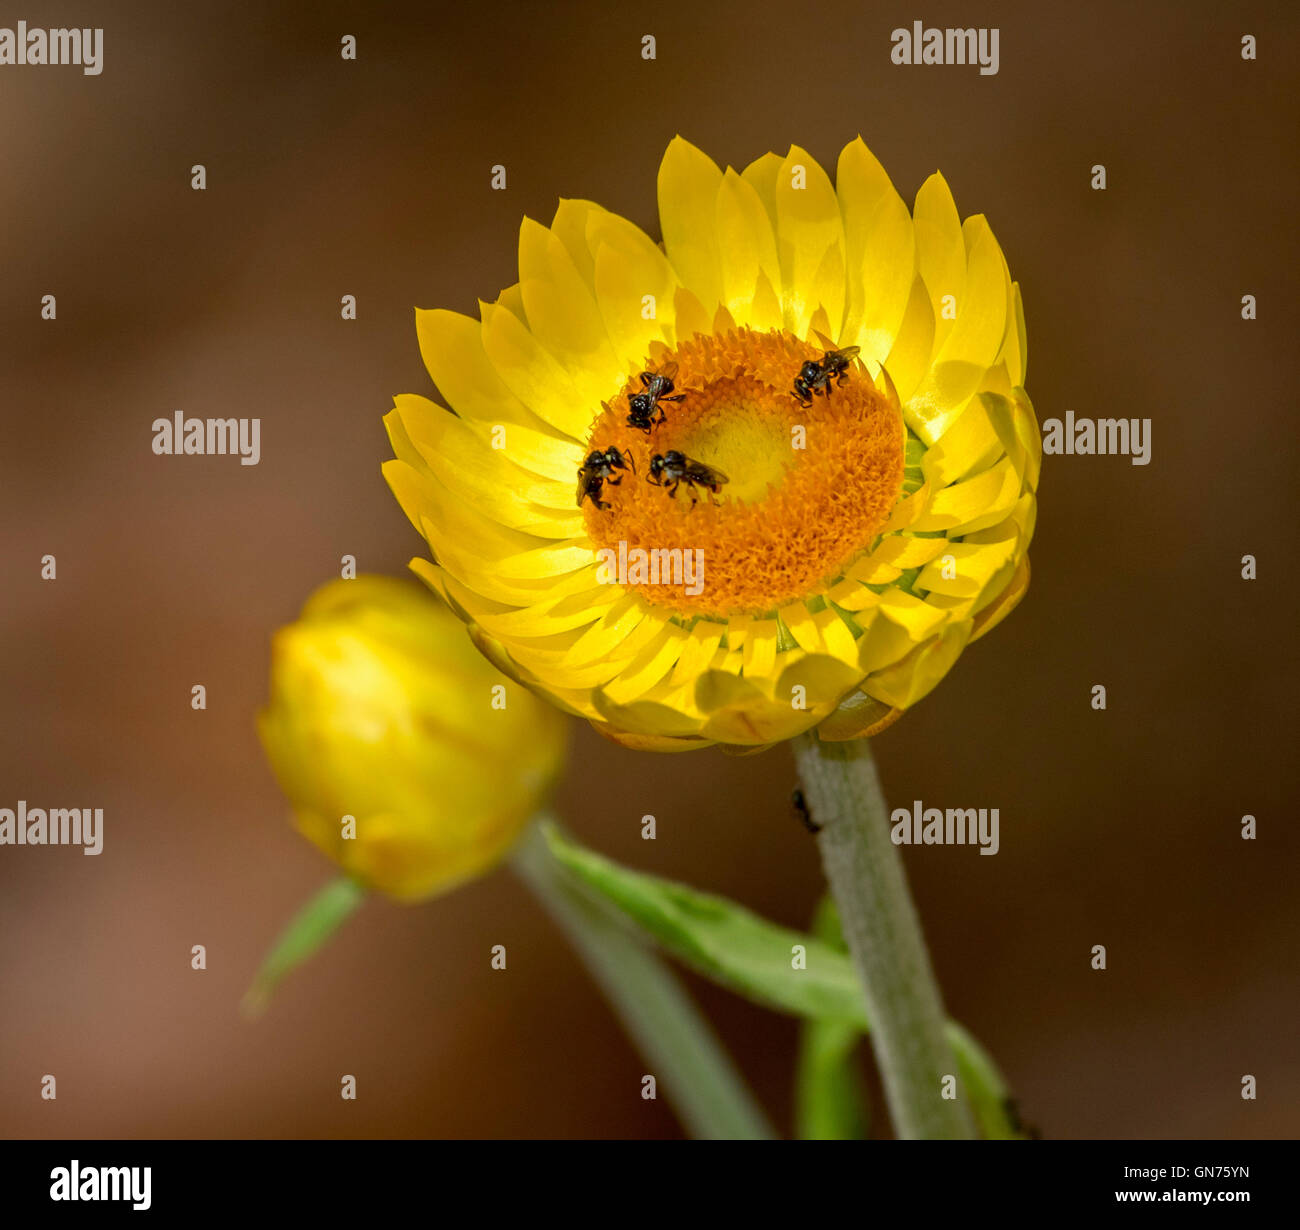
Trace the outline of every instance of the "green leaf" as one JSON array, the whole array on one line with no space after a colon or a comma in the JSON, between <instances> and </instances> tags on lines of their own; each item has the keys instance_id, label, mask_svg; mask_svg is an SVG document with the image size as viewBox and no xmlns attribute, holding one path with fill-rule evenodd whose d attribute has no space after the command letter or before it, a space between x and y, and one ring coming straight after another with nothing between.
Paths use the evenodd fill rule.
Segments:
<instances>
[{"instance_id":1,"label":"green leaf","mask_svg":"<svg viewBox=\"0 0 1300 1230\"><path fill-rule=\"evenodd\" d=\"M709 979L761 1005L799 1016L869 1033L865 1002L849 955L819 937L776 925L724 897L703 893L676 882L628 869L580 845L551 825L542 830L556 861L650 934L664 950ZM958 1073L984 1137L991 1139L1020 1139L1005 1084L992 1060L963 1028L949 1021L948 1038L955 1053ZM846 1045L842 1035L828 1035L821 1044L831 1051ZM792 959L798 946L803 948L805 969L796 968Z\"/></svg>"},{"instance_id":2,"label":"green leaf","mask_svg":"<svg viewBox=\"0 0 1300 1230\"><path fill-rule=\"evenodd\" d=\"M801 1140L864 1140L869 1126L869 1105L857 1052L863 1033L855 1024L830 1020L806 1019L801 1027L796 1072L795 1101L796 1133ZM842 950L843 946L837 907L829 894L824 896L814 916L812 932L819 939Z\"/></svg>"},{"instance_id":3,"label":"green leaf","mask_svg":"<svg viewBox=\"0 0 1300 1230\"><path fill-rule=\"evenodd\" d=\"M286 975L313 955L354 911L366 895L366 889L348 877L341 877L328 884L303 906L281 933L263 962L242 1002L242 1010L247 1017L256 1017L264 1011L275 988Z\"/></svg>"},{"instance_id":4,"label":"green leaf","mask_svg":"<svg viewBox=\"0 0 1300 1230\"><path fill-rule=\"evenodd\" d=\"M591 891L556 860L542 833L544 825L531 825L521 837L511 857L512 864L571 941L653 1073L657 1074L684 1126L697 1139L773 1139L776 1135L733 1061L677 977L641 931L629 925L626 916L605 899Z\"/></svg>"},{"instance_id":5,"label":"green leaf","mask_svg":"<svg viewBox=\"0 0 1300 1230\"><path fill-rule=\"evenodd\" d=\"M867 1028L862 994L848 958L815 937L771 923L723 897L701 893L672 881L630 870L575 843L553 826L543 832L557 861L646 930L666 951L713 981L765 1006L822 1020L838 1020ZM795 948L803 948L803 968L795 968Z\"/></svg>"},{"instance_id":6,"label":"green leaf","mask_svg":"<svg viewBox=\"0 0 1300 1230\"><path fill-rule=\"evenodd\" d=\"M949 1040L955 1054L961 1082L971 1100L972 1107L982 1138L992 1140L1027 1139L1027 1133L1021 1128L1010 1093L993 1060L974 1038L959 1024L950 1020L947 1027Z\"/></svg>"}]
</instances>

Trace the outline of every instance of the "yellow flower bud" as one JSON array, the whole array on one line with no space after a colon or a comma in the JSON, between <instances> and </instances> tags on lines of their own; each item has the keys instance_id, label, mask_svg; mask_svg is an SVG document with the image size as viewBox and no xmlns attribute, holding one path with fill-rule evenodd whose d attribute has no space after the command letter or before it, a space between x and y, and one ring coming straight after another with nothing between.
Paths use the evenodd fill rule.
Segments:
<instances>
[{"instance_id":1,"label":"yellow flower bud","mask_svg":"<svg viewBox=\"0 0 1300 1230\"><path fill-rule=\"evenodd\" d=\"M259 733L275 774L292 805L298 829L356 881L397 899L411 901L442 892L482 872L502 857L557 777L563 761L566 722L561 714L497 671L472 645L459 618L415 584L372 575L327 583L309 598L298 621L279 630L273 641L270 704L259 716Z\"/></svg>"}]
</instances>

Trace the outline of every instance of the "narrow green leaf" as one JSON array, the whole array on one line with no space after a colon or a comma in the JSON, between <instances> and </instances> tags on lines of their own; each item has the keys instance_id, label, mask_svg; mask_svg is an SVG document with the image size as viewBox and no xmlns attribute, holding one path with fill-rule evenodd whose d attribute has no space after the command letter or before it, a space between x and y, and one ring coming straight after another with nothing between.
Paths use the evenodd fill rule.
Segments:
<instances>
[{"instance_id":1,"label":"narrow green leaf","mask_svg":"<svg viewBox=\"0 0 1300 1230\"><path fill-rule=\"evenodd\" d=\"M623 913L573 875L557 861L542 834L550 822L528 827L511 855L512 864L569 938L630 1036L663 1085L684 1126L696 1139L773 1139L776 1135L730 1056L677 977L641 931L630 924Z\"/></svg>"},{"instance_id":2,"label":"narrow green leaf","mask_svg":"<svg viewBox=\"0 0 1300 1230\"><path fill-rule=\"evenodd\" d=\"M364 898L367 890L348 877L340 877L328 884L303 906L282 932L265 958L242 1002L242 1012L249 1017L256 1017L264 1011L275 988L286 975L313 955L354 911Z\"/></svg>"},{"instance_id":3,"label":"narrow green leaf","mask_svg":"<svg viewBox=\"0 0 1300 1230\"><path fill-rule=\"evenodd\" d=\"M863 1032L857 1025L841 1021L806 1019L801 1027L796 1072L795 1101L796 1131L799 1139L816 1140L865 1139L869 1126L869 1105L857 1052ZM827 894L820 903L814 917L812 930L815 937L843 951L838 912L833 899Z\"/></svg>"},{"instance_id":4,"label":"narrow green leaf","mask_svg":"<svg viewBox=\"0 0 1300 1230\"><path fill-rule=\"evenodd\" d=\"M552 827L543 831L556 860L645 929L673 956L721 985L766 1006L797 1015L852 1023L867 1028L861 991L848 958L808 934L777 926L723 897L701 893L678 883L630 870L579 845ZM802 949L803 962L796 962L797 949Z\"/></svg>"},{"instance_id":5,"label":"narrow green leaf","mask_svg":"<svg viewBox=\"0 0 1300 1230\"><path fill-rule=\"evenodd\" d=\"M542 830L557 861L650 934L671 955L722 986L776 1011L870 1032L860 984L849 956L820 938L772 923L724 897L703 893L667 879L632 871L578 844L552 826ZM984 1136L991 1139L1020 1139L1004 1082L992 1060L963 1028L949 1021L948 1038L956 1054L959 1075ZM797 968L793 958L798 947L803 948L805 968Z\"/></svg>"},{"instance_id":6,"label":"narrow green leaf","mask_svg":"<svg viewBox=\"0 0 1300 1230\"><path fill-rule=\"evenodd\" d=\"M1026 1139L1027 1134L1020 1126L1009 1091L995 1063L974 1037L956 1022L949 1021L947 1028L949 1040L955 1054L961 1082L969 1097L981 1136L990 1140Z\"/></svg>"}]
</instances>

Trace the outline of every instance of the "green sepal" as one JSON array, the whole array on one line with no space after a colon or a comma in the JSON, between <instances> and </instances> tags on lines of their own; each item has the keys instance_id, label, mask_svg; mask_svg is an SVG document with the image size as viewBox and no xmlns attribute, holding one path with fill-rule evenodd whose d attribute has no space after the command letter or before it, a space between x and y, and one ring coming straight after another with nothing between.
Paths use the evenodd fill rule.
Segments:
<instances>
[{"instance_id":1,"label":"green sepal","mask_svg":"<svg viewBox=\"0 0 1300 1230\"><path fill-rule=\"evenodd\" d=\"M265 1011L274 989L287 974L306 961L329 939L360 904L366 895L366 889L347 876L332 880L304 905L285 927L265 957L240 1007L247 1017L255 1017Z\"/></svg>"}]
</instances>

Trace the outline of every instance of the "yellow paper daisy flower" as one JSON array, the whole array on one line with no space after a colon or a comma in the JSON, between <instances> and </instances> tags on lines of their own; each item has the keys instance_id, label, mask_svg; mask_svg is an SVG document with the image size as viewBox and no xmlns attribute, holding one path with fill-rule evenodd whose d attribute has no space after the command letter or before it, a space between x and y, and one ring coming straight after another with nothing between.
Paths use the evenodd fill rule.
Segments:
<instances>
[{"instance_id":1,"label":"yellow paper daisy flower","mask_svg":"<svg viewBox=\"0 0 1300 1230\"><path fill-rule=\"evenodd\" d=\"M420 396L400 396L385 421L395 453L384 476L435 557L411 565L462 616L481 650L502 670L622 744L643 749L760 748L812 728L829 741L874 734L928 693L968 644L1008 614L1025 591L1042 447L1024 385L1026 342L1020 293L983 215L961 222L946 182L936 173L922 185L911 213L861 138L841 151L835 183L802 148L764 156L737 174L678 137L668 146L658 177L662 246L628 221L588 201L563 200L549 229L525 218L519 238L519 283L480 308L480 320L441 310L416 312L421 355L449 410Z\"/></svg>"}]
</instances>

